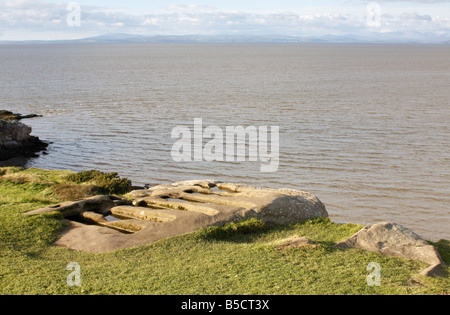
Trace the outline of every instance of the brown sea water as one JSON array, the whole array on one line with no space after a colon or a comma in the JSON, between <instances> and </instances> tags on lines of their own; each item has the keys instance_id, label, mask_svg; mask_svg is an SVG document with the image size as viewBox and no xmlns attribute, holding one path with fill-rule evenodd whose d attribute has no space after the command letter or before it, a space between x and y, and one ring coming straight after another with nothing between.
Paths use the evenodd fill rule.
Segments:
<instances>
[{"instance_id":1,"label":"brown sea water","mask_svg":"<svg viewBox=\"0 0 450 315\"><path fill-rule=\"evenodd\" d=\"M143 45L121 44L117 45L26 45L0 46L0 108L22 113L37 113L45 117L23 121L33 127L33 134L52 143L47 154L30 161L26 166L53 169L117 171L122 176L132 179L134 184L170 183L174 181L205 178L268 187L288 187L310 191L324 202L332 219L338 222L372 223L382 221L392 221L403 225L431 240L450 239L450 46L389 45L203 44L161 44ZM194 118L202 118L204 127L217 126L225 130L225 126L279 126L279 170L272 173L261 173L261 162L175 162L170 154L176 139L171 138L172 129L181 124L193 130Z\"/></svg>"}]
</instances>

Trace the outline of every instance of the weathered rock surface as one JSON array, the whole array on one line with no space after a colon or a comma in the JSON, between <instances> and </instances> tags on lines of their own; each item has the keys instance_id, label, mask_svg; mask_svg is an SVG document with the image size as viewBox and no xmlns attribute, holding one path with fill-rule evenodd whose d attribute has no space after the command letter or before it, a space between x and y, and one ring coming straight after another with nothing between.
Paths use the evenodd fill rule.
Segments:
<instances>
[{"instance_id":1,"label":"weathered rock surface","mask_svg":"<svg viewBox=\"0 0 450 315\"><path fill-rule=\"evenodd\" d=\"M183 210L200 212L210 216L221 214L227 214L235 219L254 217L266 222L279 223L291 223L318 217L327 217L328 214L322 202L310 193L292 189L267 189L238 184L217 182L209 180L189 181L178 182L171 185L160 185L146 190L134 191L129 194L134 200L134 205L154 205Z\"/></svg>"},{"instance_id":2,"label":"weathered rock surface","mask_svg":"<svg viewBox=\"0 0 450 315\"><path fill-rule=\"evenodd\" d=\"M111 208L115 206L120 203L126 203L126 200L118 197L106 195L100 195L80 200L64 202L60 204L53 206L39 209L32 211L26 213L26 215L32 215L43 214L47 213L58 212L62 214L64 218L67 218L82 214L84 212L93 211L105 214L109 212Z\"/></svg>"},{"instance_id":3,"label":"weathered rock surface","mask_svg":"<svg viewBox=\"0 0 450 315\"><path fill-rule=\"evenodd\" d=\"M292 223L312 218L329 216L324 205L316 197L309 193L291 189L265 189L236 184L222 183L206 180L180 182L169 185L161 185L148 189L130 192L127 197L133 200L133 205L127 205L127 201L119 198L115 199L111 196L98 196L74 202L70 202L29 212L28 215L33 215L58 211L66 218L77 216L97 225L88 225L68 220L69 226L56 244L80 251L101 252L147 244L165 238L192 232L201 228L254 217L266 222L283 223ZM111 221L111 216L116 218Z\"/></svg>"},{"instance_id":4,"label":"weathered rock surface","mask_svg":"<svg viewBox=\"0 0 450 315\"><path fill-rule=\"evenodd\" d=\"M438 251L426 241L413 232L398 224L383 222L374 225L365 227L349 238L335 245L340 248L357 248L379 253L386 255L412 259L424 262L431 266L420 273L428 276L440 274L440 266L444 263Z\"/></svg>"},{"instance_id":5,"label":"weathered rock surface","mask_svg":"<svg viewBox=\"0 0 450 315\"><path fill-rule=\"evenodd\" d=\"M44 150L49 146L38 138L31 135L32 128L18 121L18 120L26 118L37 117L37 115L33 115L23 116L6 111L0 111L0 161L4 161L19 156L28 157L32 157L36 156L36 153Z\"/></svg>"}]
</instances>

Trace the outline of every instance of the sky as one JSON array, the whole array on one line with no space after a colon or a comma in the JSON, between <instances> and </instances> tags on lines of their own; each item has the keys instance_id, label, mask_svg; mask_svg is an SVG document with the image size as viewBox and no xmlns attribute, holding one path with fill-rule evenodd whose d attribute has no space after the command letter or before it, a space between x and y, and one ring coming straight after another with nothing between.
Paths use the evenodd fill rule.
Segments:
<instances>
[{"instance_id":1,"label":"sky","mask_svg":"<svg viewBox=\"0 0 450 315\"><path fill-rule=\"evenodd\" d=\"M335 36L351 36L364 39L403 41L450 41L450 0L382 0L376 1L354 0L318 0L314 1L292 0L155 0L148 1L140 0L115 1L111 0L81 0L77 1L49 0L0 0L0 41L77 39L97 36L108 33L126 33L144 35L282 35L308 37Z\"/></svg>"}]
</instances>

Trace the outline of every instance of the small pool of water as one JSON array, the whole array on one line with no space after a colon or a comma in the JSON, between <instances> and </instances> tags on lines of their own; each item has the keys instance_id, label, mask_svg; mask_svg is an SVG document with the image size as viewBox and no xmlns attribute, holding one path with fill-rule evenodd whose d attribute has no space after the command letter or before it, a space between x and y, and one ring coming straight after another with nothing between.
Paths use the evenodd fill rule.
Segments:
<instances>
[{"instance_id":1,"label":"small pool of water","mask_svg":"<svg viewBox=\"0 0 450 315\"><path fill-rule=\"evenodd\" d=\"M109 216L105 216L105 219L109 222L114 222L123 220L124 218L119 217L114 215L107 215Z\"/></svg>"}]
</instances>

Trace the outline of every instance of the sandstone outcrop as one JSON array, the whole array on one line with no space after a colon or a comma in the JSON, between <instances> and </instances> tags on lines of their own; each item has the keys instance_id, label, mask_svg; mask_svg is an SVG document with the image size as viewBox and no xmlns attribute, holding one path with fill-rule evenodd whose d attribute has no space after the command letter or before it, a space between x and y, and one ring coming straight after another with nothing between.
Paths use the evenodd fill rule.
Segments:
<instances>
[{"instance_id":1,"label":"sandstone outcrop","mask_svg":"<svg viewBox=\"0 0 450 315\"><path fill-rule=\"evenodd\" d=\"M322 202L310 193L292 189L267 189L232 183L225 183L208 180L195 180L174 183L170 185L159 185L151 188L132 191L124 197L106 195L96 196L81 200L66 202L53 206L31 211L25 215L35 215L58 212L67 220L68 227L55 244L76 250L91 252L103 252L151 243L161 239L188 233L211 226L215 226L250 218L256 218L268 223L292 223L315 218L323 218L329 216ZM339 248L358 248L390 256L395 256L422 261L431 265L420 273L427 276L441 275L441 267L444 263L436 249L418 235L398 224L385 222L365 227L349 238L335 245ZM297 235L275 243L277 251L293 248L316 248L320 246L309 239Z\"/></svg>"},{"instance_id":2,"label":"sandstone outcrop","mask_svg":"<svg viewBox=\"0 0 450 315\"><path fill-rule=\"evenodd\" d=\"M440 268L444 263L439 253L434 246L430 245L429 243L413 232L398 224L383 222L374 225L365 227L349 238L335 245L337 248L357 248L379 253L389 256L393 256L417 260L431 265L420 273L427 276L439 275L441 271Z\"/></svg>"},{"instance_id":3,"label":"sandstone outcrop","mask_svg":"<svg viewBox=\"0 0 450 315\"><path fill-rule=\"evenodd\" d=\"M265 222L280 223L291 223L318 217L327 217L328 214L322 202L310 193L292 189L267 189L232 183L224 183L207 180L200 181L184 181L175 183L171 185L160 185L147 190L135 191L129 194L134 200L134 205L153 205L203 213L210 216L221 214L228 214L231 219L240 219L250 217L255 217Z\"/></svg>"},{"instance_id":4,"label":"sandstone outcrop","mask_svg":"<svg viewBox=\"0 0 450 315\"><path fill-rule=\"evenodd\" d=\"M126 196L133 202L120 198L111 196L98 196L78 201L64 203L51 207L30 211L26 215L34 215L59 211L65 218L70 219L68 228L55 244L80 251L101 252L151 243L160 239L188 233L206 227L249 218L257 218L265 222L282 223L292 223L318 217L327 217L328 214L322 202L310 193L292 189L265 189L236 184L203 180L179 182L169 185L161 185L148 189L133 191ZM96 224L94 225L83 224L87 222Z\"/></svg>"}]
</instances>

